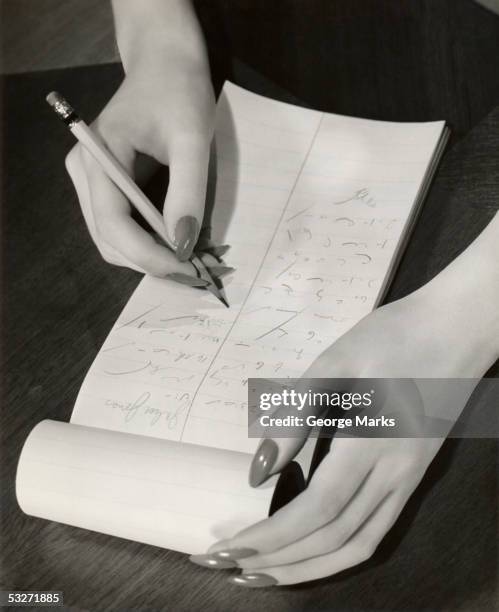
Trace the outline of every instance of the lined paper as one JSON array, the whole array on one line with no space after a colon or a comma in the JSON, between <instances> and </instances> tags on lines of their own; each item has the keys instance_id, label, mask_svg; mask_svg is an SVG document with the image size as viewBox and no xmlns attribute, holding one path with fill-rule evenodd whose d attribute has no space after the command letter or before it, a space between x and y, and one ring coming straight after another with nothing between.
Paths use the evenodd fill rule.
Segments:
<instances>
[{"instance_id":1,"label":"lined paper","mask_svg":"<svg viewBox=\"0 0 499 612\"><path fill-rule=\"evenodd\" d=\"M322 113L269 100L227 82L217 106L215 163L209 191L214 193L213 215L209 220L214 243L232 245L224 260L237 271L224 282L230 309L226 309L211 295L160 279L145 277L119 317L84 381L71 421L77 424L252 453L258 441L247 437L247 378L252 377L299 377L315 358L374 307L414 212L415 205L444 128L444 122L407 124L380 122Z\"/></svg>"},{"instance_id":2,"label":"lined paper","mask_svg":"<svg viewBox=\"0 0 499 612\"><path fill-rule=\"evenodd\" d=\"M267 516L276 478L256 490L248 486L247 477L251 456L247 454L173 442L53 421L44 420L33 429L24 446L18 467L16 489L19 506L28 514L136 541L190 553L202 553L216 540L230 537L242 528Z\"/></svg>"},{"instance_id":3,"label":"lined paper","mask_svg":"<svg viewBox=\"0 0 499 612\"><path fill-rule=\"evenodd\" d=\"M24 446L17 471L16 490L19 503L25 513L105 533L190 553L202 552L213 543L267 516L276 481L275 477L256 491L247 485L248 469L258 440L248 438L247 383L249 377L299 377L319 354L369 312L378 301L407 235L442 141L444 123L404 124L378 122L321 113L269 100L227 83L218 104L213 164L208 192L215 198L208 223L214 243L232 246L223 260L237 271L224 282L229 310L207 291L199 291L162 279L144 277L120 315L85 378L69 424L45 420L32 431ZM310 440L299 457L305 472L314 446Z\"/></svg>"}]
</instances>

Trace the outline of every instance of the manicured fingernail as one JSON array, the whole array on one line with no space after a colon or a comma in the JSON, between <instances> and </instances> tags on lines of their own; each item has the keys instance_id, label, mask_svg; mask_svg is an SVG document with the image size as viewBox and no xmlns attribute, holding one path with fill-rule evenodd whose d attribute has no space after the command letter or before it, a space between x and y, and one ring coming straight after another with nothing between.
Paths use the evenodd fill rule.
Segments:
<instances>
[{"instance_id":1,"label":"manicured fingernail","mask_svg":"<svg viewBox=\"0 0 499 612\"><path fill-rule=\"evenodd\" d=\"M178 260L182 262L186 261L190 258L197 240L199 231L199 225L197 219L192 216L183 216L177 223L175 230L176 255Z\"/></svg>"},{"instance_id":2,"label":"manicured fingernail","mask_svg":"<svg viewBox=\"0 0 499 612\"><path fill-rule=\"evenodd\" d=\"M229 583L244 587L255 588L269 587L277 584L277 580L271 576L266 574L257 573L253 574L243 574L231 577L228 580Z\"/></svg>"},{"instance_id":3,"label":"manicured fingernail","mask_svg":"<svg viewBox=\"0 0 499 612\"><path fill-rule=\"evenodd\" d=\"M228 266L213 266L209 268L209 270L211 275L220 278L234 271L236 269L235 268Z\"/></svg>"},{"instance_id":4,"label":"manicured fingernail","mask_svg":"<svg viewBox=\"0 0 499 612\"><path fill-rule=\"evenodd\" d=\"M208 554L202 555L193 555L189 557L190 561L200 566L215 569L232 569L237 567L236 563L230 560L220 559Z\"/></svg>"},{"instance_id":5,"label":"manicured fingernail","mask_svg":"<svg viewBox=\"0 0 499 612\"><path fill-rule=\"evenodd\" d=\"M247 548L235 548L233 549L228 549L219 551L215 553L212 553L214 557L229 561L235 561L249 557L258 553L255 549Z\"/></svg>"},{"instance_id":6,"label":"manicured fingernail","mask_svg":"<svg viewBox=\"0 0 499 612\"><path fill-rule=\"evenodd\" d=\"M204 248L201 249L202 251L210 254L218 258L222 257L230 248L230 246L228 245L222 245L220 246L208 246Z\"/></svg>"},{"instance_id":7,"label":"manicured fingernail","mask_svg":"<svg viewBox=\"0 0 499 612\"><path fill-rule=\"evenodd\" d=\"M270 439L264 439L260 445L253 459L250 470L249 478L249 482L252 487L256 487L263 483L268 477L276 461L278 454L278 448L276 443Z\"/></svg>"},{"instance_id":8,"label":"manicured fingernail","mask_svg":"<svg viewBox=\"0 0 499 612\"><path fill-rule=\"evenodd\" d=\"M187 285L193 287L205 287L209 285L209 282L201 278L193 277L183 273L175 272L176 273L171 273L165 276L165 278L173 280L182 284Z\"/></svg>"}]
</instances>

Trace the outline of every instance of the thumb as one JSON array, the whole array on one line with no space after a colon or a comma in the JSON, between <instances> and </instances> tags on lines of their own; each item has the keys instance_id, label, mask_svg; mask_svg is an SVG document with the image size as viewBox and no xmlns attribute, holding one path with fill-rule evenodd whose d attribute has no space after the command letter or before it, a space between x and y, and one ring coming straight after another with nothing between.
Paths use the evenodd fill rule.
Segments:
<instances>
[{"instance_id":1,"label":"thumb","mask_svg":"<svg viewBox=\"0 0 499 612\"><path fill-rule=\"evenodd\" d=\"M173 145L169 151L169 160L170 178L168 190L165 201L164 216L168 233L176 247L176 253L178 261L187 261L191 255L197 241L202 224L204 214L210 147L210 143L197 135L194 139L187 139L180 144Z\"/></svg>"},{"instance_id":2,"label":"thumb","mask_svg":"<svg viewBox=\"0 0 499 612\"><path fill-rule=\"evenodd\" d=\"M250 467L249 482L252 487L256 487L263 483L271 476L281 471L300 451L308 438L312 427L307 425L307 417L319 414L323 409L320 404L316 405L313 401L301 401L300 396L305 399L309 397L310 384L308 379L300 379L294 387L293 391L298 403L282 405L272 413L271 419L283 419L290 416L299 416L302 424L298 427L293 429L293 437L267 437L263 438L254 456ZM279 426L275 425L274 431Z\"/></svg>"},{"instance_id":3,"label":"thumb","mask_svg":"<svg viewBox=\"0 0 499 612\"><path fill-rule=\"evenodd\" d=\"M331 349L317 358L305 373L303 378L296 382L296 394L303 394L307 401L300 402L299 416L303 419L302 424L298 429L297 435L291 438L283 437L267 437L263 438L254 456L250 467L249 482L252 487L256 487L263 483L271 476L281 471L301 450L309 436L312 426L307 425L307 417L320 415L326 409L321 400L325 389L330 393L344 391L349 382L343 378L345 373L340 361ZM272 418L283 418L290 415L295 408L283 405L272 414ZM310 401L309 393L313 390L318 390L319 401ZM312 394L314 399L316 394Z\"/></svg>"},{"instance_id":4,"label":"thumb","mask_svg":"<svg viewBox=\"0 0 499 612\"><path fill-rule=\"evenodd\" d=\"M281 471L298 453L306 442L309 431L302 437L296 438L263 438L253 458L250 469L249 478L249 482L252 487L257 487L262 484L271 476Z\"/></svg>"}]
</instances>

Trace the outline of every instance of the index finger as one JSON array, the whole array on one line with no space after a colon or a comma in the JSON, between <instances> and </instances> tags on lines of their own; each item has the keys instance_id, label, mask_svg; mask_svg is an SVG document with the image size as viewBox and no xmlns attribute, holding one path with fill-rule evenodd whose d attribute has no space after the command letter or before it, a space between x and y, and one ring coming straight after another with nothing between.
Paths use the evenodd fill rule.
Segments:
<instances>
[{"instance_id":1,"label":"index finger","mask_svg":"<svg viewBox=\"0 0 499 612\"><path fill-rule=\"evenodd\" d=\"M88 189L97 240L101 240L123 256L124 260L152 275L162 277L174 272L179 272L192 275L193 269L190 263L180 263L168 248L157 243L151 235L134 221L131 216L131 207L126 197L113 183L89 153L82 149L81 154L88 180Z\"/></svg>"}]
</instances>

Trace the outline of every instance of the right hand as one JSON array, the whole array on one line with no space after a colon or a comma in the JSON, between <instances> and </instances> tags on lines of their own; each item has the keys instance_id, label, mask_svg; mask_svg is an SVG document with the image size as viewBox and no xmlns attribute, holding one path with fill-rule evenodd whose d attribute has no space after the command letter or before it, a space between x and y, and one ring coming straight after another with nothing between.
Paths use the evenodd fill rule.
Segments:
<instances>
[{"instance_id":1,"label":"right hand","mask_svg":"<svg viewBox=\"0 0 499 612\"><path fill-rule=\"evenodd\" d=\"M193 266L188 261L197 240L203 219L210 148L214 125L215 101L207 65L195 62L186 55L159 54L133 62L124 80L92 126L106 145L133 178L136 156L140 152L170 167L170 180L163 211L167 233L177 249L176 255L166 247L157 243L151 235L137 224L130 215L131 207L125 196L106 175L95 160L78 142L66 157L66 167L75 186L85 220L92 238L104 259L110 263L162 277L173 272L195 275Z\"/></svg>"}]
</instances>

